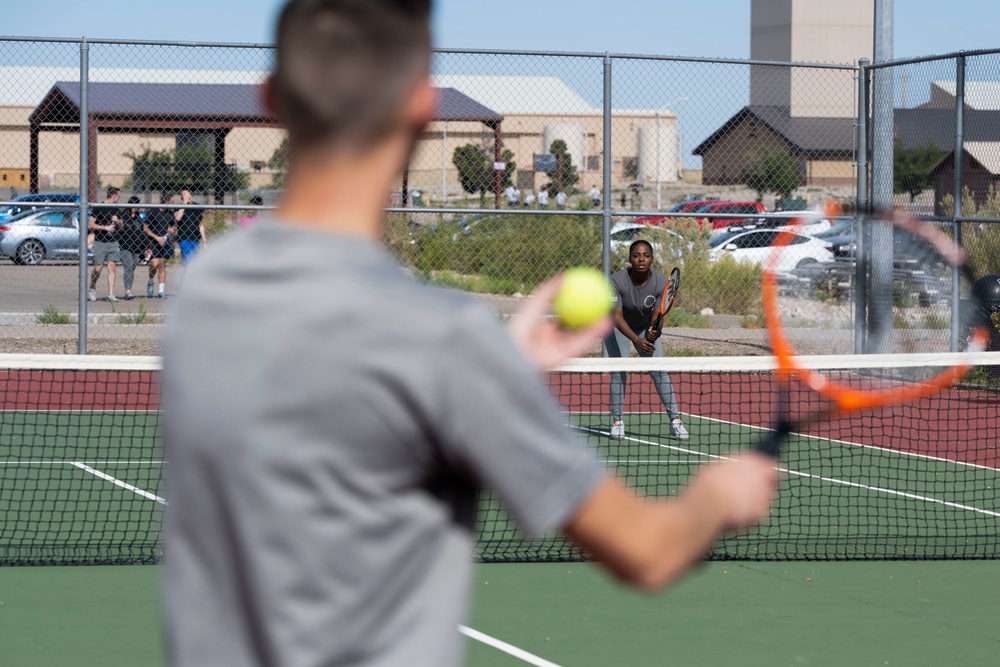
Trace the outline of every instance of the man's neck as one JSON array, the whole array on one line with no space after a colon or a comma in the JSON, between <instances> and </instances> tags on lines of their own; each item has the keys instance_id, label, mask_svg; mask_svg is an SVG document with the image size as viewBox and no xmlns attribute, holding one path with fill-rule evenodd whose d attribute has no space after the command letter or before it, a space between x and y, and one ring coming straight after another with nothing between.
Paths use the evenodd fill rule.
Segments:
<instances>
[{"instance_id":1,"label":"man's neck","mask_svg":"<svg viewBox=\"0 0 1000 667\"><path fill-rule=\"evenodd\" d=\"M372 240L380 239L386 194L398 177L398 168L406 154L406 142L391 140L363 153L333 157L323 160L309 156L292 165L286 190L279 203L277 216L296 225Z\"/></svg>"}]
</instances>

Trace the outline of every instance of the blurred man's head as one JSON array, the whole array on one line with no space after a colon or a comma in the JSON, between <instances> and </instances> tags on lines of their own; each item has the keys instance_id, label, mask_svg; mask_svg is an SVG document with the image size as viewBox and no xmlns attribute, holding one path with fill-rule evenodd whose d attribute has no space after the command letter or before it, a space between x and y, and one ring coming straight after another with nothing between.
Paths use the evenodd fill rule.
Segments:
<instances>
[{"instance_id":1,"label":"blurred man's head","mask_svg":"<svg viewBox=\"0 0 1000 667\"><path fill-rule=\"evenodd\" d=\"M402 129L415 135L429 118L419 119L407 108L417 88L426 82L429 66L431 0L290 0L282 10L277 27L277 60L268 91L268 103L288 130L292 154L322 151L363 150Z\"/></svg>"}]
</instances>

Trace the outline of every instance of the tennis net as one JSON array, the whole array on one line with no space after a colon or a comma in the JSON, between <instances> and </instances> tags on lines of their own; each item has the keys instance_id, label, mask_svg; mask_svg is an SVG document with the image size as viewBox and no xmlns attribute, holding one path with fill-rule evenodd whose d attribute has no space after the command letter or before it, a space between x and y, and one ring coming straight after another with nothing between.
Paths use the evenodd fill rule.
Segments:
<instances>
[{"instance_id":1,"label":"tennis net","mask_svg":"<svg viewBox=\"0 0 1000 667\"><path fill-rule=\"evenodd\" d=\"M713 551L712 558L770 560L997 558L1000 553L1000 455L996 446L1000 414L1000 353L988 353L960 386L914 404L874 410L815 426L789 440L780 465L785 472L779 498L769 519L753 531L725 536ZM163 457L158 440L158 358L0 355L0 560L0 564L150 563L160 559ZM771 424L778 393L770 357L577 360L546 376L569 427L607 467L647 497L675 494L699 465L749 449ZM484 561L560 561L587 558L558 534L526 539L491 492L483 491L479 511L477 557ZM841 382L906 381L948 361L947 356L911 355L804 357L804 362ZM676 439L650 372L664 372L670 378L690 440ZM622 411L624 438L610 439L612 380L625 377ZM818 408L818 398L795 391L796 411Z\"/></svg>"}]
</instances>

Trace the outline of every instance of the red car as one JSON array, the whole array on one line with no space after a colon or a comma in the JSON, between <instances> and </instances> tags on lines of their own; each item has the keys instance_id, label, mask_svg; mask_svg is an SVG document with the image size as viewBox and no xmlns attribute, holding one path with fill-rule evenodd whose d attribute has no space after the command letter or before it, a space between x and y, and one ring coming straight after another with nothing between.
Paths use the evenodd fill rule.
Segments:
<instances>
[{"instance_id":1,"label":"red car","mask_svg":"<svg viewBox=\"0 0 1000 667\"><path fill-rule=\"evenodd\" d=\"M690 212L704 214L704 217L699 217L699 221L707 220L711 222L712 229L718 229L733 225L745 224L749 217L714 217L718 214L732 215L743 214L749 216L755 216L766 211L764 205L759 202L710 202Z\"/></svg>"},{"instance_id":2,"label":"red car","mask_svg":"<svg viewBox=\"0 0 1000 667\"><path fill-rule=\"evenodd\" d=\"M689 213L700 207L711 204L726 203L719 200L698 200L678 203L667 210L667 213ZM639 224L662 225L668 220L668 216L642 216L634 219L634 222Z\"/></svg>"}]
</instances>

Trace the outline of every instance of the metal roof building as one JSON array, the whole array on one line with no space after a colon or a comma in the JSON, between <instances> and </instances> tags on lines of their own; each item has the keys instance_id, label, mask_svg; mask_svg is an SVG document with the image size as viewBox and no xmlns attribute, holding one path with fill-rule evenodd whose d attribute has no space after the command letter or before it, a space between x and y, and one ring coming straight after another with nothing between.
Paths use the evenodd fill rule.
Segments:
<instances>
[{"instance_id":1,"label":"metal roof building","mask_svg":"<svg viewBox=\"0 0 1000 667\"><path fill-rule=\"evenodd\" d=\"M225 137L235 127L280 128L281 124L263 106L259 85L223 83L202 84L178 83L92 82L88 86L87 125L89 199L96 202L98 185L97 172L98 134L103 132L156 133L196 132L212 136L214 147L215 198L221 202L224 190L225 158ZM81 92L79 82L63 82L55 83L29 117L30 142L29 147L30 192L38 192L39 133L45 131L81 131ZM503 116L454 89L440 89L436 119L480 122L493 130L499 153L500 131Z\"/></svg>"}]
</instances>

